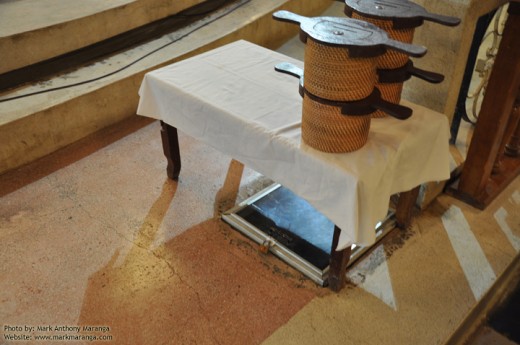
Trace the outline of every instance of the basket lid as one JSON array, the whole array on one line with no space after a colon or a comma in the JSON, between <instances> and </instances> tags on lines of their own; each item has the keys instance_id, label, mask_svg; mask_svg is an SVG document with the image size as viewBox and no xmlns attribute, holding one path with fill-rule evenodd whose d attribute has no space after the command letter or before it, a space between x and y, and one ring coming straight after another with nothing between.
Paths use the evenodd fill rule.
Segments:
<instances>
[{"instance_id":1,"label":"basket lid","mask_svg":"<svg viewBox=\"0 0 520 345\"><path fill-rule=\"evenodd\" d=\"M390 39L387 33L375 25L364 21L350 18L330 17L307 17L295 14L288 11L282 10L274 13L273 16L277 20L300 24L300 39L305 43L308 36L317 41L326 45L343 46L349 50L349 54L353 57L359 57L376 56L384 54L387 48L401 52L411 56L420 57L426 53L426 48L422 46L405 43Z\"/></svg>"},{"instance_id":2,"label":"basket lid","mask_svg":"<svg viewBox=\"0 0 520 345\"><path fill-rule=\"evenodd\" d=\"M447 26L455 26L460 23L460 19L456 17L447 16L431 13L421 6L408 0L345 0L345 13L350 16L354 12L367 17L385 20L392 20L394 29L414 28L422 25L424 20L435 22Z\"/></svg>"}]
</instances>

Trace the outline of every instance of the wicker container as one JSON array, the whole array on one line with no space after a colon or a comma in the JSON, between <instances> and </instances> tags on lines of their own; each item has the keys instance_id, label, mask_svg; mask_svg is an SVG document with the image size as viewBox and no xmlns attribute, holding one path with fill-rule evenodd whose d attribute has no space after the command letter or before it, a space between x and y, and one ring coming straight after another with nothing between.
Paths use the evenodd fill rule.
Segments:
<instances>
[{"instance_id":1,"label":"wicker container","mask_svg":"<svg viewBox=\"0 0 520 345\"><path fill-rule=\"evenodd\" d=\"M415 29L423 24L424 20L432 21L443 25L454 26L460 24L460 19L427 12L423 7L408 0L402 0L398 2L391 0L345 0L345 14L354 19L363 20L375 25L386 32L391 39L410 44L413 40ZM378 58L377 66L378 72L382 70L399 72L407 67L411 67L408 55L394 50L388 50ZM396 104L400 102L404 79L400 77L390 80L386 78L382 81L378 80L376 86L381 92L382 99ZM432 83L437 83L445 79L442 75L413 68L407 70L408 73ZM373 114L374 117L382 117L386 116L384 112L378 111Z\"/></svg>"},{"instance_id":2,"label":"wicker container","mask_svg":"<svg viewBox=\"0 0 520 345\"><path fill-rule=\"evenodd\" d=\"M415 29L423 24L425 20L436 22L442 25L455 26L461 22L459 18L430 13L421 6L412 1L406 0L394 1L396 0L345 0L345 14L352 18L366 21L377 26L385 31L391 39L405 43L412 43ZM390 51L380 57L378 64L378 68L383 69L393 69L403 67L408 59L408 55L392 51Z\"/></svg>"},{"instance_id":3,"label":"wicker container","mask_svg":"<svg viewBox=\"0 0 520 345\"><path fill-rule=\"evenodd\" d=\"M273 13L273 18L282 21L300 24L300 40L306 44L304 59L305 88L312 94L326 100L348 102L363 100L372 94L378 79L377 70L379 57L387 51L387 49L401 51L406 58L403 65L408 61L408 56L422 56L427 52L424 47L398 41L391 38L385 31L373 24L363 20L333 17L317 17L309 18L287 11L282 10Z\"/></svg>"},{"instance_id":4,"label":"wicker container","mask_svg":"<svg viewBox=\"0 0 520 345\"><path fill-rule=\"evenodd\" d=\"M395 40L407 43L412 43L414 35L415 28L411 28L397 29L393 28L393 24L392 20L385 20L368 17L352 11L352 18L367 21L385 30L390 38ZM409 59L409 55L392 50L389 50L378 58L377 68L384 69L392 69L399 68L405 65Z\"/></svg>"},{"instance_id":5,"label":"wicker container","mask_svg":"<svg viewBox=\"0 0 520 345\"><path fill-rule=\"evenodd\" d=\"M320 151L331 153L342 153L351 152L359 149L364 146L368 139L371 118L371 114L356 116L342 115L340 106L325 104L314 99L307 92L303 99L302 122L302 140L308 145Z\"/></svg>"},{"instance_id":6,"label":"wicker container","mask_svg":"<svg viewBox=\"0 0 520 345\"><path fill-rule=\"evenodd\" d=\"M373 24L379 27L387 32L390 38L407 43L412 43L415 30L415 28L394 29L392 20L385 20L368 17L352 11L352 18L357 19L364 20ZM377 64L377 69L397 69L403 67L409 61L409 55L392 50L386 50L388 51L378 57ZM376 85L381 92L381 95L384 100L397 104L399 104L403 87L403 83L381 83L377 82ZM373 117L378 118L382 118L387 116L385 112L379 110L373 113Z\"/></svg>"},{"instance_id":7,"label":"wicker container","mask_svg":"<svg viewBox=\"0 0 520 345\"><path fill-rule=\"evenodd\" d=\"M354 58L350 57L347 47L326 45L309 38L306 43L304 60L305 86L308 91L314 95L328 100L341 101L351 101L363 99L371 94L377 81L377 66L378 56L372 57Z\"/></svg>"}]
</instances>

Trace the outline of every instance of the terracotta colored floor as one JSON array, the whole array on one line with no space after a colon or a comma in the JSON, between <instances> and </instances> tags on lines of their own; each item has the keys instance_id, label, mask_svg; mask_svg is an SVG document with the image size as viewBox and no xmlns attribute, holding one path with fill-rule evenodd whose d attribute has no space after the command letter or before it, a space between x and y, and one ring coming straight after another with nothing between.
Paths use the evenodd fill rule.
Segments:
<instances>
[{"instance_id":1,"label":"terracotta colored floor","mask_svg":"<svg viewBox=\"0 0 520 345\"><path fill-rule=\"evenodd\" d=\"M339 294L320 288L271 255L261 255L253 244L218 219L218 210L230 206L237 192L240 201L266 184L266 179L246 168L238 191L241 166L228 157L181 134L183 169L178 183L166 179L158 123L134 117L117 128L111 128L21 169L1 176L0 236L3 249L0 254L0 320L3 325L2 334L63 335L61 331L9 332L4 326L109 326L113 344L314 344L326 339L333 344L438 344L447 338L476 303L474 284L488 284L486 276L476 283L466 277L456 246L450 246L450 235L442 227L448 210L459 209L464 213L488 260L494 277L498 276L517 255L518 250L492 219L502 208L515 239L520 238L520 217L518 211L520 180L516 180L486 212L477 211L446 196L440 198L420 216L408 232L394 233L349 271L351 284ZM2 338L4 344L25 343L6 341Z\"/></svg>"},{"instance_id":2,"label":"terracotta colored floor","mask_svg":"<svg viewBox=\"0 0 520 345\"><path fill-rule=\"evenodd\" d=\"M158 125L138 117L124 123L124 128L108 130L22 169L3 176L1 181L2 205L0 216L1 240L6 249L1 252L0 320L7 325L107 325L117 344L146 344L177 343L188 344L259 343L284 323L315 296L325 292L271 256L258 255L256 248L217 218L215 212L233 192L222 189L230 159L185 137L180 138L183 149L183 172L179 182L169 181L165 175ZM263 184L262 178L246 169L244 179L252 187ZM146 126L126 137L121 136L142 126Z\"/></svg>"}]
</instances>

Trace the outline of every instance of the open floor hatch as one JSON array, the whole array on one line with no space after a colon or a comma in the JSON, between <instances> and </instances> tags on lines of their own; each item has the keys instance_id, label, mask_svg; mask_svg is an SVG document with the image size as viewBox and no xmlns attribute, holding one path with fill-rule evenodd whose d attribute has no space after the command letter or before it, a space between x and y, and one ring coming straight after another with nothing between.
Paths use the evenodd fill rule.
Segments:
<instances>
[{"instance_id":1,"label":"open floor hatch","mask_svg":"<svg viewBox=\"0 0 520 345\"><path fill-rule=\"evenodd\" d=\"M222 215L223 220L260 245L260 250L265 253L269 251L320 285L326 285L328 274L332 240L334 231L334 224L327 218L315 209L307 202L279 184L274 184L242 202ZM386 218L379 223L375 230L378 241L396 226L393 217L394 211L389 211ZM353 245L349 266L370 248Z\"/></svg>"}]
</instances>

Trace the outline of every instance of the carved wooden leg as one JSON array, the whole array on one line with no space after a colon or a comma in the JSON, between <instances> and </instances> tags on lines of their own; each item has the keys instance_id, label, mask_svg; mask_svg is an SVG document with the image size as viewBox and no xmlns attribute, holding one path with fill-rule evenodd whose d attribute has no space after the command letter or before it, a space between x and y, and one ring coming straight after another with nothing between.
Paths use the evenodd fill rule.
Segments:
<instances>
[{"instance_id":1,"label":"carved wooden leg","mask_svg":"<svg viewBox=\"0 0 520 345\"><path fill-rule=\"evenodd\" d=\"M519 122L515 131L511 137L511 138L508 144L506 145L505 154L510 157L519 157L520 155L520 122Z\"/></svg>"},{"instance_id":2,"label":"carved wooden leg","mask_svg":"<svg viewBox=\"0 0 520 345\"><path fill-rule=\"evenodd\" d=\"M339 237L341 230L339 227L335 226L332 244L331 249L331 254L329 272L328 283L330 289L336 292L340 291L346 284L346 273L347 265L349 261L351 254L351 247L348 247L342 250L338 251L335 250L339 241Z\"/></svg>"},{"instance_id":3,"label":"carved wooden leg","mask_svg":"<svg viewBox=\"0 0 520 345\"><path fill-rule=\"evenodd\" d=\"M508 11L509 15L504 28L502 39L488 83L478 119L460 178L456 196L480 208L485 208L491 201L515 176L519 165L513 165L504 171L511 171L508 176L491 177L491 172L498 153L499 147L507 125L520 84L520 46L518 42L518 32L520 32L520 2L510 2ZM490 184L490 177L496 181Z\"/></svg>"},{"instance_id":4,"label":"carved wooden leg","mask_svg":"<svg viewBox=\"0 0 520 345\"><path fill-rule=\"evenodd\" d=\"M235 205L239 190L244 168L244 165L238 161L232 159L229 165L228 171L223 185L216 194L214 211L215 209L215 216L219 216L226 211L230 209Z\"/></svg>"},{"instance_id":5,"label":"carved wooden leg","mask_svg":"<svg viewBox=\"0 0 520 345\"><path fill-rule=\"evenodd\" d=\"M167 160L167 175L170 179L177 180L181 169L181 162L179 146L177 129L161 121L161 134L163 149L164 154Z\"/></svg>"},{"instance_id":6,"label":"carved wooden leg","mask_svg":"<svg viewBox=\"0 0 520 345\"><path fill-rule=\"evenodd\" d=\"M509 138L509 140L505 147L505 155L512 157L518 157L520 154L520 89L519 91L513 112L517 118L516 128L512 132Z\"/></svg>"},{"instance_id":7,"label":"carved wooden leg","mask_svg":"<svg viewBox=\"0 0 520 345\"><path fill-rule=\"evenodd\" d=\"M412 219L413 215L413 209L415 205L419 192L421 186L418 186L409 191L400 193L399 198L396 209L396 215L395 213L397 227L401 229L407 229L411 224Z\"/></svg>"},{"instance_id":8,"label":"carved wooden leg","mask_svg":"<svg viewBox=\"0 0 520 345\"><path fill-rule=\"evenodd\" d=\"M493 174L498 174L503 172L504 168L502 162L503 158L506 153L507 146L511 141L518 127L520 119L520 88L517 93L517 94L512 112L499 148L497 156L492 171Z\"/></svg>"}]
</instances>

